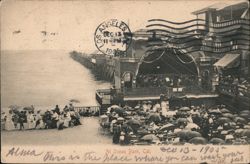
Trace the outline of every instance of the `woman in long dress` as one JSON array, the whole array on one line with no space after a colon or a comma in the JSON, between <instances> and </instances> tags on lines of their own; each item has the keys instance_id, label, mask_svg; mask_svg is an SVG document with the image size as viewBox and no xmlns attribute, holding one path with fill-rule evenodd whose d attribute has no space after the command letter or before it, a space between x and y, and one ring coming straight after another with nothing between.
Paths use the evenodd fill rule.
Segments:
<instances>
[{"instance_id":1,"label":"woman in long dress","mask_svg":"<svg viewBox=\"0 0 250 164\"><path fill-rule=\"evenodd\" d=\"M35 119L33 113L30 111L27 116L28 129L34 129L35 127Z\"/></svg>"},{"instance_id":2,"label":"woman in long dress","mask_svg":"<svg viewBox=\"0 0 250 164\"><path fill-rule=\"evenodd\" d=\"M58 116L57 126L58 130L62 130L64 127L64 123L65 117L64 119L64 114L63 113Z\"/></svg>"},{"instance_id":3,"label":"woman in long dress","mask_svg":"<svg viewBox=\"0 0 250 164\"><path fill-rule=\"evenodd\" d=\"M69 112L66 112L64 115L65 119L64 117L64 125L66 128L69 127L70 121L71 121L71 117Z\"/></svg>"},{"instance_id":4,"label":"woman in long dress","mask_svg":"<svg viewBox=\"0 0 250 164\"><path fill-rule=\"evenodd\" d=\"M38 110L36 115L35 118L35 130L37 128L41 129L44 128L44 123L42 117L40 113L40 110Z\"/></svg>"},{"instance_id":5,"label":"woman in long dress","mask_svg":"<svg viewBox=\"0 0 250 164\"><path fill-rule=\"evenodd\" d=\"M14 124L12 119L13 117L12 111L8 111L10 112L6 115L5 130L9 131L12 130L14 130L15 129Z\"/></svg>"}]
</instances>

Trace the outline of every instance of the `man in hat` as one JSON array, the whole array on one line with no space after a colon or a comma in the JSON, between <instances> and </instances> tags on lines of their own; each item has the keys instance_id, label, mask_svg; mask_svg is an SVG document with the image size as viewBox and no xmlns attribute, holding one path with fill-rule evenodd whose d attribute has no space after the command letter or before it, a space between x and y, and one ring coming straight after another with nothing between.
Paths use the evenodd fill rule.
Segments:
<instances>
[{"instance_id":1,"label":"man in hat","mask_svg":"<svg viewBox=\"0 0 250 164\"><path fill-rule=\"evenodd\" d=\"M119 124L114 124L113 131L113 142L114 144L118 144L120 139L121 129L121 125Z\"/></svg>"},{"instance_id":2,"label":"man in hat","mask_svg":"<svg viewBox=\"0 0 250 164\"><path fill-rule=\"evenodd\" d=\"M72 103L69 104L69 109L70 111L74 111L74 107Z\"/></svg>"},{"instance_id":3,"label":"man in hat","mask_svg":"<svg viewBox=\"0 0 250 164\"><path fill-rule=\"evenodd\" d=\"M57 123L59 119L59 116L55 110L53 110L52 119L52 128L56 128L57 127Z\"/></svg>"},{"instance_id":4,"label":"man in hat","mask_svg":"<svg viewBox=\"0 0 250 164\"><path fill-rule=\"evenodd\" d=\"M57 104L54 110L59 116L60 114L60 109L58 105Z\"/></svg>"},{"instance_id":5,"label":"man in hat","mask_svg":"<svg viewBox=\"0 0 250 164\"><path fill-rule=\"evenodd\" d=\"M24 129L24 125L25 119L26 115L25 117L24 111L21 111L19 115L19 121L18 121L20 125L20 129L18 130L20 130Z\"/></svg>"},{"instance_id":6,"label":"man in hat","mask_svg":"<svg viewBox=\"0 0 250 164\"><path fill-rule=\"evenodd\" d=\"M66 105L63 110L64 112L68 112L69 110L68 106Z\"/></svg>"}]
</instances>

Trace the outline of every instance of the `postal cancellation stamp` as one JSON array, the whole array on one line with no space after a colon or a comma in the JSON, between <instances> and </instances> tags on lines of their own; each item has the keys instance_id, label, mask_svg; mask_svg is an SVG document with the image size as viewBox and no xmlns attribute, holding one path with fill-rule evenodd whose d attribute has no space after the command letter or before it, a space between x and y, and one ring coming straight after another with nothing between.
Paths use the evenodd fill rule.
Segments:
<instances>
[{"instance_id":1,"label":"postal cancellation stamp","mask_svg":"<svg viewBox=\"0 0 250 164\"><path fill-rule=\"evenodd\" d=\"M131 32L127 24L122 21L115 19L110 19L100 24L97 28L95 32L94 38L96 47L98 48L98 50L107 55L110 55L115 56L123 54L127 49L129 45L131 42L131 40L129 36L131 33Z\"/></svg>"}]
</instances>

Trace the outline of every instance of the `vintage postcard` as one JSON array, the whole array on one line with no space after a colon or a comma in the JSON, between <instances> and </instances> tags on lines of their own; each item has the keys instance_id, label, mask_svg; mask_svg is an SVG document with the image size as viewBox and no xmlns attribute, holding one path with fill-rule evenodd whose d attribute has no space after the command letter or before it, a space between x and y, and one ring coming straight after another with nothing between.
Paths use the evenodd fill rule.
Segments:
<instances>
[{"instance_id":1,"label":"vintage postcard","mask_svg":"<svg viewBox=\"0 0 250 164\"><path fill-rule=\"evenodd\" d=\"M105 0L2 0L1 6L1 162L6 163L183 163L250 163L250 100L249 57L250 33L249 2L245 0L191 0L165 1L141 0L137 1Z\"/></svg>"}]
</instances>

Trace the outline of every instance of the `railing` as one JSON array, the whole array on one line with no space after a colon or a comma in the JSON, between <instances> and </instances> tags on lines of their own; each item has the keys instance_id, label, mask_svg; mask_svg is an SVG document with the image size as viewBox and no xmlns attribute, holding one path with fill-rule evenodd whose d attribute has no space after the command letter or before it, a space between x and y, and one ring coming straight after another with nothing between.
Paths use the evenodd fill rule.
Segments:
<instances>
[{"instance_id":1,"label":"railing","mask_svg":"<svg viewBox=\"0 0 250 164\"><path fill-rule=\"evenodd\" d=\"M96 112L100 111L100 106L84 106L82 107L74 107L74 110L78 112L82 112L80 111L85 112L88 110L90 111L88 112L93 112L91 111Z\"/></svg>"},{"instance_id":2,"label":"railing","mask_svg":"<svg viewBox=\"0 0 250 164\"><path fill-rule=\"evenodd\" d=\"M100 90L97 90L96 93L96 100L97 100L99 104L110 104L111 102L111 98L112 92L111 94L111 89L104 89Z\"/></svg>"},{"instance_id":3,"label":"railing","mask_svg":"<svg viewBox=\"0 0 250 164\"><path fill-rule=\"evenodd\" d=\"M241 19L243 20L234 20L222 22L216 23L211 24L212 27L224 27L234 25L245 24L249 25L249 20L245 20Z\"/></svg>"},{"instance_id":4,"label":"railing","mask_svg":"<svg viewBox=\"0 0 250 164\"><path fill-rule=\"evenodd\" d=\"M184 96L188 94L196 95L203 94L214 94L214 92L209 90L206 90L200 87L195 86L191 86L185 87L186 86L181 86L179 87L158 87L136 88L128 89L124 90L124 96L141 96L145 97L150 96L159 96L162 94L168 95L169 97L176 96L176 97L180 96Z\"/></svg>"},{"instance_id":5,"label":"railing","mask_svg":"<svg viewBox=\"0 0 250 164\"><path fill-rule=\"evenodd\" d=\"M249 45L229 45L231 46L221 47L219 46L215 47L211 47L201 46L201 49L200 50L208 52L221 53L223 53L236 50L249 50Z\"/></svg>"},{"instance_id":6,"label":"railing","mask_svg":"<svg viewBox=\"0 0 250 164\"><path fill-rule=\"evenodd\" d=\"M101 96L105 94L109 94L111 91L111 89L103 89L95 91Z\"/></svg>"},{"instance_id":7,"label":"railing","mask_svg":"<svg viewBox=\"0 0 250 164\"><path fill-rule=\"evenodd\" d=\"M167 87L150 87L144 88L145 87L141 88L125 88L124 91L124 96L145 96L143 97L150 96L159 96L161 94L166 94L168 91Z\"/></svg>"}]
</instances>

